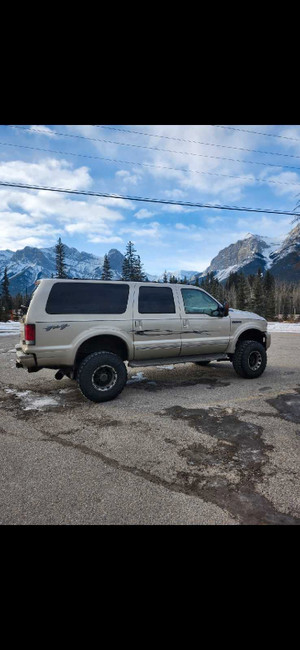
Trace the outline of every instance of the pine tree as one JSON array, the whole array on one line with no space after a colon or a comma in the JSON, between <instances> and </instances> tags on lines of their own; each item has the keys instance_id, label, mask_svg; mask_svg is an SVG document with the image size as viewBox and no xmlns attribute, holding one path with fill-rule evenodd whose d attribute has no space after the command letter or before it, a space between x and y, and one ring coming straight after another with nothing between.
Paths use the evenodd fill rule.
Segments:
<instances>
[{"instance_id":1,"label":"pine tree","mask_svg":"<svg viewBox=\"0 0 300 650\"><path fill-rule=\"evenodd\" d=\"M243 310L247 309L249 297L248 294L249 289L248 288L245 276L243 273L240 273L238 277L237 290L237 297L236 295L237 303L237 308L241 310Z\"/></svg>"},{"instance_id":2,"label":"pine tree","mask_svg":"<svg viewBox=\"0 0 300 650\"><path fill-rule=\"evenodd\" d=\"M269 270L267 270L264 277L263 282L263 287L265 306L265 311L264 315L267 320L273 320L275 317L275 279Z\"/></svg>"},{"instance_id":3,"label":"pine tree","mask_svg":"<svg viewBox=\"0 0 300 650\"><path fill-rule=\"evenodd\" d=\"M68 276L65 270L66 269L65 258L65 249L64 244L63 246L60 236L56 245L56 277L59 278L67 278Z\"/></svg>"},{"instance_id":4,"label":"pine tree","mask_svg":"<svg viewBox=\"0 0 300 650\"><path fill-rule=\"evenodd\" d=\"M139 255L136 255L134 266L134 275L133 280L143 282L147 280L146 276L142 268L142 264Z\"/></svg>"},{"instance_id":5,"label":"pine tree","mask_svg":"<svg viewBox=\"0 0 300 650\"><path fill-rule=\"evenodd\" d=\"M122 271L122 279L125 280L129 281L133 279L134 271L135 256L136 250L133 243L129 241L126 247L126 252L123 260Z\"/></svg>"},{"instance_id":6,"label":"pine tree","mask_svg":"<svg viewBox=\"0 0 300 650\"><path fill-rule=\"evenodd\" d=\"M10 314L12 307L12 300L11 296L9 292L9 281L7 273L7 266L4 270L4 275L1 284L1 317L5 321L10 320Z\"/></svg>"},{"instance_id":7,"label":"pine tree","mask_svg":"<svg viewBox=\"0 0 300 650\"><path fill-rule=\"evenodd\" d=\"M104 257L103 267L102 271L101 280L112 280L112 276L113 274L110 265L109 259L107 254L105 254Z\"/></svg>"},{"instance_id":8,"label":"pine tree","mask_svg":"<svg viewBox=\"0 0 300 650\"><path fill-rule=\"evenodd\" d=\"M127 245L122 267L122 280L131 281L147 281L147 278L142 268L142 264L139 255L137 255L136 250L133 243L130 240Z\"/></svg>"},{"instance_id":9,"label":"pine tree","mask_svg":"<svg viewBox=\"0 0 300 650\"><path fill-rule=\"evenodd\" d=\"M263 286L262 277L260 269L258 269L258 273L255 277L253 285L254 299L254 312L261 316L264 316L265 310L265 303L264 299Z\"/></svg>"},{"instance_id":10,"label":"pine tree","mask_svg":"<svg viewBox=\"0 0 300 650\"><path fill-rule=\"evenodd\" d=\"M163 276L163 282L166 283L168 282L168 278L166 270L165 269Z\"/></svg>"}]
</instances>

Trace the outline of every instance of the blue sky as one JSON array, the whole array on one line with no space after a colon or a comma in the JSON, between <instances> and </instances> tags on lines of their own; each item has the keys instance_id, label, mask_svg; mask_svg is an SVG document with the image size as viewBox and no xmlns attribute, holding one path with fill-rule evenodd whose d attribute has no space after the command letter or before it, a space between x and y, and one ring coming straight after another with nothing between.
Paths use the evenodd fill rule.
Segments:
<instances>
[{"instance_id":1,"label":"blue sky","mask_svg":"<svg viewBox=\"0 0 300 650\"><path fill-rule=\"evenodd\" d=\"M0 127L0 181L31 184L80 190L121 194L185 201L212 203L292 211L300 197L300 125L235 125L231 128L203 125L105 125L99 127L84 125L22 125L26 128ZM276 238L288 233L294 225L290 216L151 204L131 201L68 195L42 191L0 187L1 249L17 250L26 246L48 247L55 244L59 236L66 245L101 256L114 247L124 253L128 240L133 241L146 270L151 274L161 273L165 270L204 270L219 250L250 233Z\"/></svg>"}]
</instances>

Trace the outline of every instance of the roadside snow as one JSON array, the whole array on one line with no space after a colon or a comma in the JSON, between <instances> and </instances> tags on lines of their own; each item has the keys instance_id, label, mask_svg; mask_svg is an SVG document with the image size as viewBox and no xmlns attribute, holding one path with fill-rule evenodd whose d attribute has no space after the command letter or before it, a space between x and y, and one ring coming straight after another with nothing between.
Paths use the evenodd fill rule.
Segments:
<instances>
[{"instance_id":1,"label":"roadside snow","mask_svg":"<svg viewBox=\"0 0 300 650\"><path fill-rule=\"evenodd\" d=\"M0 336L10 335L14 334L18 335L20 332L20 322L12 321L8 321L6 322L0 322Z\"/></svg>"},{"instance_id":2,"label":"roadside snow","mask_svg":"<svg viewBox=\"0 0 300 650\"><path fill-rule=\"evenodd\" d=\"M12 389L6 388L5 392L15 395L21 402L23 410L37 410L41 409L45 407L54 406L59 406L60 402L52 397L38 395L29 390L25 391L17 391L16 389Z\"/></svg>"},{"instance_id":3,"label":"roadside snow","mask_svg":"<svg viewBox=\"0 0 300 650\"><path fill-rule=\"evenodd\" d=\"M277 332L300 333L300 323L278 322L268 322L267 330L271 332L273 332L271 331Z\"/></svg>"},{"instance_id":4,"label":"roadside snow","mask_svg":"<svg viewBox=\"0 0 300 650\"><path fill-rule=\"evenodd\" d=\"M157 369L161 370L165 370L165 369L169 370L173 370L174 369L174 365L160 365L162 366L157 366L156 365Z\"/></svg>"},{"instance_id":5,"label":"roadside snow","mask_svg":"<svg viewBox=\"0 0 300 650\"><path fill-rule=\"evenodd\" d=\"M134 375L127 381L127 385L129 384L147 380L147 377L145 377L142 371L138 371L136 375Z\"/></svg>"}]
</instances>

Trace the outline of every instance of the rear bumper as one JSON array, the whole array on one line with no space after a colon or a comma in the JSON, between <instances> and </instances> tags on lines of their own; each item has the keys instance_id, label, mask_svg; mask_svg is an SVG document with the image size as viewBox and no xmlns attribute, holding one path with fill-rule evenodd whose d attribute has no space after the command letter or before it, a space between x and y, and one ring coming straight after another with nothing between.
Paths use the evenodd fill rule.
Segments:
<instances>
[{"instance_id":1,"label":"rear bumper","mask_svg":"<svg viewBox=\"0 0 300 650\"><path fill-rule=\"evenodd\" d=\"M20 344L19 344L15 346L16 352L16 366L18 367L29 368L37 367L36 359L35 355L31 353L25 354L22 350L22 348Z\"/></svg>"}]
</instances>

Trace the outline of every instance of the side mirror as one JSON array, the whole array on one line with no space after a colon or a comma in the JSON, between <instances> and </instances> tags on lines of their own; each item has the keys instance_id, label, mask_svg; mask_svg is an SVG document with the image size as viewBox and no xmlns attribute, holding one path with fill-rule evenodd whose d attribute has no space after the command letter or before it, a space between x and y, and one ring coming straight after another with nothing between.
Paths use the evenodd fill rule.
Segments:
<instances>
[{"instance_id":1,"label":"side mirror","mask_svg":"<svg viewBox=\"0 0 300 650\"><path fill-rule=\"evenodd\" d=\"M229 310L229 304L226 300L223 305L223 317L228 316Z\"/></svg>"}]
</instances>

